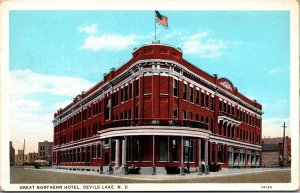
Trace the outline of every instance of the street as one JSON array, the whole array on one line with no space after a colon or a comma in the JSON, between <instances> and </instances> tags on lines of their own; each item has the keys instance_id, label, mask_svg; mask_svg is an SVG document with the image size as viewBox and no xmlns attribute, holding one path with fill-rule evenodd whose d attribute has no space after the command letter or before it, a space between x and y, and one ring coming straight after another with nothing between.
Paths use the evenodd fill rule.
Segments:
<instances>
[{"instance_id":1,"label":"street","mask_svg":"<svg viewBox=\"0 0 300 193\"><path fill-rule=\"evenodd\" d=\"M16 167L11 167L10 170L11 173L10 180L12 184L30 184L34 183L41 184L46 184L50 183L59 184L74 184L83 183L87 184L124 183L196 183L287 183L291 181L291 173L290 169L278 169L271 171L260 169L253 170L251 169L225 169L221 172L211 173L208 175L200 175L192 174L183 176L177 175L137 175L131 174L133 175L101 175L95 172L80 172L49 169L40 169Z\"/></svg>"}]
</instances>

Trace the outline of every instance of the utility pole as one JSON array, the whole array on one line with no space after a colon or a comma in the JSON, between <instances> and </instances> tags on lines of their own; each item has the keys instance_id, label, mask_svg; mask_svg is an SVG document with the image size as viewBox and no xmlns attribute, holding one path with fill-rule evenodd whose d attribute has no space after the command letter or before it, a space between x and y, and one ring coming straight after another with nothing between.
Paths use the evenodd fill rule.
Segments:
<instances>
[{"instance_id":1,"label":"utility pole","mask_svg":"<svg viewBox=\"0 0 300 193\"><path fill-rule=\"evenodd\" d=\"M285 127L286 129L285 121L283 127L282 125L283 129L283 139L282 152L282 167L283 169L284 161L284 155L285 141Z\"/></svg>"},{"instance_id":2,"label":"utility pole","mask_svg":"<svg viewBox=\"0 0 300 193\"><path fill-rule=\"evenodd\" d=\"M22 165L22 169L23 167L24 162L25 150L25 140L24 138L23 150L23 154Z\"/></svg>"}]
</instances>

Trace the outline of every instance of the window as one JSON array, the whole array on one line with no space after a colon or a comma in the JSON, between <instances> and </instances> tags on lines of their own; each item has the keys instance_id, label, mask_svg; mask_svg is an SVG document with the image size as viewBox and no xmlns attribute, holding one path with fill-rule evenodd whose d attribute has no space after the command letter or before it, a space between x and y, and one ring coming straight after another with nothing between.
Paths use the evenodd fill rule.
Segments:
<instances>
[{"instance_id":1,"label":"window","mask_svg":"<svg viewBox=\"0 0 300 193\"><path fill-rule=\"evenodd\" d=\"M85 158L85 149L83 146L81 149L81 162L85 162L86 161Z\"/></svg>"},{"instance_id":2,"label":"window","mask_svg":"<svg viewBox=\"0 0 300 193\"><path fill-rule=\"evenodd\" d=\"M129 99L132 99L132 83L130 83L129 88Z\"/></svg>"},{"instance_id":3,"label":"window","mask_svg":"<svg viewBox=\"0 0 300 193\"><path fill-rule=\"evenodd\" d=\"M224 154L227 152L223 150L225 149L224 148L222 144L218 144L218 162L220 163L224 163L225 159L224 160L225 156Z\"/></svg>"},{"instance_id":4,"label":"window","mask_svg":"<svg viewBox=\"0 0 300 193\"><path fill-rule=\"evenodd\" d=\"M128 118L127 113L127 111L125 111L124 114L124 119L127 119Z\"/></svg>"},{"instance_id":5,"label":"window","mask_svg":"<svg viewBox=\"0 0 300 193\"><path fill-rule=\"evenodd\" d=\"M110 99L107 97L105 100L105 120L111 119L110 118Z\"/></svg>"},{"instance_id":6,"label":"window","mask_svg":"<svg viewBox=\"0 0 300 193\"><path fill-rule=\"evenodd\" d=\"M190 119L192 122L193 118L193 114L194 113L190 112Z\"/></svg>"},{"instance_id":7,"label":"window","mask_svg":"<svg viewBox=\"0 0 300 193\"><path fill-rule=\"evenodd\" d=\"M124 88L121 88L121 102L124 102Z\"/></svg>"},{"instance_id":8,"label":"window","mask_svg":"<svg viewBox=\"0 0 300 193\"><path fill-rule=\"evenodd\" d=\"M168 161L168 141L167 137L160 137L159 140L159 161Z\"/></svg>"},{"instance_id":9,"label":"window","mask_svg":"<svg viewBox=\"0 0 300 193\"><path fill-rule=\"evenodd\" d=\"M136 80L135 83L135 95L136 97L139 96L139 80Z\"/></svg>"},{"instance_id":10,"label":"window","mask_svg":"<svg viewBox=\"0 0 300 193\"><path fill-rule=\"evenodd\" d=\"M137 138L133 138L133 161L138 161L139 149L139 140Z\"/></svg>"},{"instance_id":11,"label":"window","mask_svg":"<svg viewBox=\"0 0 300 193\"><path fill-rule=\"evenodd\" d=\"M211 121L211 129L212 133L215 133L214 128L214 122L212 118Z\"/></svg>"},{"instance_id":12,"label":"window","mask_svg":"<svg viewBox=\"0 0 300 193\"><path fill-rule=\"evenodd\" d=\"M183 100L187 100L187 86L188 85L184 84L183 89Z\"/></svg>"},{"instance_id":13,"label":"window","mask_svg":"<svg viewBox=\"0 0 300 193\"><path fill-rule=\"evenodd\" d=\"M97 148L97 155L98 159L101 159L102 152L101 151L101 143L98 143Z\"/></svg>"},{"instance_id":14,"label":"window","mask_svg":"<svg viewBox=\"0 0 300 193\"><path fill-rule=\"evenodd\" d=\"M193 89L194 91L193 87L190 87L190 103L194 103L193 96L194 98L194 93Z\"/></svg>"},{"instance_id":15,"label":"window","mask_svg":"<svg viewBox=\"0 0 300 193\"><path fill-rule=\"evenodd\" d=\"M173 161L179 161L178 156L178 138L176 137L174 138L172 138L172 155Z\"/></svg>"},{"instance_id":16,"label":"window","mask_svg":"<svg viewBox=\"0 0 300 193\"><path fill-rule=\"evenodd\" d=\"M137 105L135 108L135 118L138 119L139 117L139 109Z\"/></svg>"},{"instance_id":17,"label":"window","mask_svg":"<svg viewBox=\"0 0 300 193\"><path fill-rule=\"evenodd\" d=\"M204 93L202 92L201 92L201 107L204 107L204 99L205 101L204 97Z\"/></svg>"},{"instance_id":18,"label":"window","mask_svg":"<svg viewBox=\"0 0 300 193\"><path fill-rule=\"evenodd\" d=\"M211 110L214 111L214 97L211 97Z\"/></svg>"},{"instance_id":19,"label":"window","mask_svg":"<svg viewBox=\"0 0 300 193\"><path fill-rule=\"evenodd\" d=\"M234 106L232 106L231 113L233 115L236 113L234 112L235 110Z\"/></svg>"},{"instance_id":20,"label":"window","mask_svg":"<svg viewBox=\"0 0 300 193\"><path fill-rule=\"evenodd\" d=\"M118 97L118 92L119 94L118 90L115 94L115 105L118 105L119 104Z\"/></svg>"},{"instance_id":21,"label":"window","mask_svg":"<svg viewBox=\"0 0 300 193\"><path fill-rule=\"evenodd\" d=\"M128 86L125 86L125 101L128 101Z\"/></svg>"},{"instance_id":22,"label":"window","mask_svg":"<svg viewBox=\"0 0 300 193\"><path fill-rule=\"evenodd\" d=\"M196 105L199 105L200 103L200 91L198 90L196 90Z\"/></svg>"},{"instance_id":23,"label":"window","mask_svg":"<svg viewBox=\"0 0 300 193\"><path fill-rule=\"evenodd\" d=\"M86 158L87 156L87 160L85 161L90 162L90 146L87 146L86 148L87 154Z\"/></svg>"},{"instance_id":24,"label":"window","mask_svg":"<svg viewBox=\"0 0 300 193\"><path fill-rule=\"evenodd\" d=\"M222 108L223 104L222 106L222 101L219 101L219 111L222 111Z\"/></svg>"},{"instance_id":25,"label":"window","mask_svg":"<svg viewBox=\"0 0 300 193\"><path fill-rule=\"evenodd\" d=\"M187 119L187 117L186 110L183 110L183 119Z\"/></svg>"},{"instance_id":26,"label":"window","mask_svg":"<svg viewBox=\"0 0 300 193\"><path fill-rule=\"evenodd\" d=\"M193 162L194 160L194 141L192 140L184 140L184 161L187 162Z\"/></svg>"},{"instance_id":27,"label":"window","mask_svg":"<svg viewBox=\"0 0 300 193\"><path fill-rule=\"evenodd\" d=\"M76 149L72 149L72 155L73 153L71 161L74 162L75 162L76 158Z\"/></svg>"},{"instance_id":28,"label":"window","mask_svg":"<svg viewBox=\"0 0 300 193\"><path fill-rule=\"evenodd\" d=\"M96 145L94 143L92 146L92 158L96 158Z\"/></svg>"},{"instance_id":29,"label":"window","mask_svg":"<svg viewBox=\"0 0 300 193\"><path fill-rule=\"evenodd\" d=\"M178 109L174 109L174 119L178 119Z\"/></svg>"},{"instance_id":30,"label":"window","mask_svg":"<svg viewBox=\"0 0 300 193\"><path fill-rule=\"evenodd\" d=\"M177 97L178 97L178 80L174 79L173 82L173 88L174 96Z\"/></svg>"},{"instance_id":31,"label":"window","mask_svg":"<svg viewBox=\"0 0 300 193\"><path fill-rule=\"evenodd\" d=\"M81 162L80 157L80 148L77 148L77 155L76 162Z\"/></svg>"},{"instance_id":32,"label":"window","mask_svg":"<svg viewBox=\"0 0 300 193\"><path fill-rule=\"evenodd\" d=\"M196 120L198 123L199 119L199 114L196 114Z\"/></svg>"},{"instance_id":33,"label":"window","mask_svg":"<svg viewBox=\"0 0 300 193\"><path fill-rule=\"evenodd\" d=\"M206 108L209 108L209 94L206 94Z\"/></svg>"},{"instance_id":34,"label":"window","mask_svg":"<svg viewBox=\"0 0 300 193\"><path fill-rule=\"evenodd\" d=\"M226 103L222 104L224 105L224 111L226 114L227 109L226 111L227 104Z\"/></svg>"}]
</instances>

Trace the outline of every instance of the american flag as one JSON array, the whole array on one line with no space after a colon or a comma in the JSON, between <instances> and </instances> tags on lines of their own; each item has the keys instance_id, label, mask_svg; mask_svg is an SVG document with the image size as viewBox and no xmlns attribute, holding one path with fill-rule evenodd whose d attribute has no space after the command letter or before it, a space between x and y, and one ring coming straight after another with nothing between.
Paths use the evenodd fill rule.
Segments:
<instances>
[{"instance_id":1,"label":"american flag","mask_svg":"<svg viewBox=\"0 0 300 193\"><path fill-rule=\"evenodd\" d=\"M159 11L155 11L156 15L156 22L165 27L168 28L168 18L165 16L160 14Z\"/></svg>"}]
</instances>

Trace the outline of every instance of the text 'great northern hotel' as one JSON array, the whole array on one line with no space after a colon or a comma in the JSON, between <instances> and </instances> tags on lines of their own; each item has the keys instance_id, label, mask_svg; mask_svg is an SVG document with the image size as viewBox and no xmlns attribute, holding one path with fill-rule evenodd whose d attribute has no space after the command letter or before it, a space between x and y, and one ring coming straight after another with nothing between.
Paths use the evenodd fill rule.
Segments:
<instances>
[{"instance_id":1,"label":"text 'great northern hotel'","mask_svg":"<svg viewBox=\"0 0 300 193\"><path fill-rule=\"evenodd\" d=\"M110 166L110 172L120 173L124 172L124 166L132 166L141 167L141 173L154 172L165 173L165 167L189 167L193 170L198 168L203 160L207 166L214 162L219 164L223 167L259 167L261 163L261 137L262 129L261 125L262 105L249 99L240 93L228 79L210 75L183 59L181 50L168 45L153 43L138 48L133 51L131 60L116 70L112 68L109 73L105 74L103 80L87 91L82 93L74 98L73 102L66 107L57 111L54 115L54 148L53 163L54 167L75 170L102 171L106 166Z\"/></svg>"}]
</instances>

